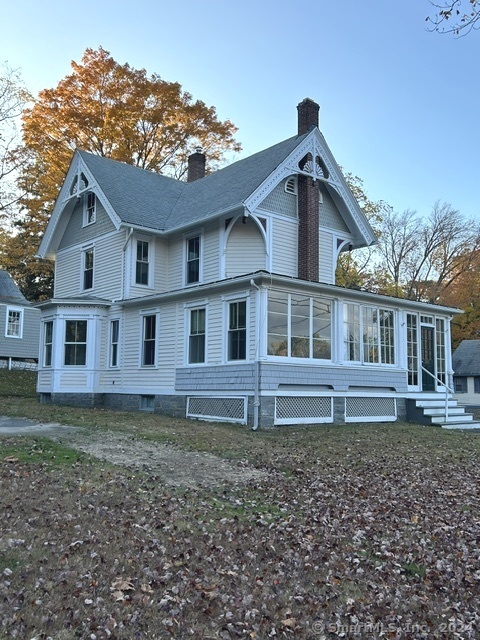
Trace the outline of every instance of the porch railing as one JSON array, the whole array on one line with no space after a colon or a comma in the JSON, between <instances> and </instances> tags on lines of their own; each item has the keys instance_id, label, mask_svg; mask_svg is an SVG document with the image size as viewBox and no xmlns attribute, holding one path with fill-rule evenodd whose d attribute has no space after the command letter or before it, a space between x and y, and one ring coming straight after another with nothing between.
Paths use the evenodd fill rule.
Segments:
<instances>
[{"instance_id":1,"label":"porch railing","mask_svg":"<svg viewBox=\"0 0 480 640\"><path fill-rule=\"evenodd\" d=\"M448 421L448 403L449 393L454 394L454 391L444 382L432 373L422 366L421 367L422 371L423 371L433 378L436 382L445 387L445 421Z\"/></svg>"}]
</instances>

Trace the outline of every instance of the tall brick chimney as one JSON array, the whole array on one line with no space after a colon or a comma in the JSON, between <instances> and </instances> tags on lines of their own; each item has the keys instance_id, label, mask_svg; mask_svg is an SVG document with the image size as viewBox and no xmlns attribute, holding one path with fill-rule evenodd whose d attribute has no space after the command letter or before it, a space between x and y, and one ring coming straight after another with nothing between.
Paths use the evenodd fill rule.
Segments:
<instances>
[{"instance_id":1,"label":"tall brick chimney","mask_svg":"<svg viewBox=\"0 0 480 640\"><path fill-rule=\"evenodd\" d=\"M314 126L319 127L319 110L320 108L318 104L309 98L305 98L302 102L297 105L298 117L298 136L302 135L310 130Z\"/></svg>"},{"instance_id":2,"label":"tall brick chimney","mask_svg":"<svg viewBox=\"0 0 480 640\"><path fill-rule=\"evenodd\" d=\"M188 157L188 161L187 182L192 182L201 178L205 177L205 173L206 157L202 152L202 148L197 148L195 152Z\"/></svg>"},{"instance_id":3,"label":"tall brick chimney","mask_svg":"<svg viewBox=\"0 0 480 640\"><path fill-rule=\"evenodd\" d=\"M319 183L308 176L298 174L298 214L299 218L298 241L298 277L305 280L314 281L319 281ZM298 136L306 133L319 124L319 105L307 97L297 106L298 114ZM311 160L313 164L316 158L306 157L304 161Z\"/></svg>"}]
</instances>

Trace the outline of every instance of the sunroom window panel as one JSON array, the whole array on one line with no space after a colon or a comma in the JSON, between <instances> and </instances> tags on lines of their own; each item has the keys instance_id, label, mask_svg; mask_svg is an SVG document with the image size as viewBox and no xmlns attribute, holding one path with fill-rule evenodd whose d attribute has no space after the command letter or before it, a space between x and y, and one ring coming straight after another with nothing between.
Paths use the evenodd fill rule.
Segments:
<instances>
[{"instance_id":1,"label":"sunroom window panel","mask_svg":"<svg viewBox=\"0 0 480 640\"><path fill-rule=\"evenodd\" d=\"M313 317L312 321L313 341L313 358L320 359L331 359L331 305L328 301L314 298L313 301Z\"/></svg>"},{"instance_id":2,"label":"sunroom window panel","mask_svg":"<svg viewBox=\"0 0 480 640\"><path fill-rule=\"evenodd\" d=\"M344 354L345 360L352 361L360 361L360 309L359 305L349 304L344 305Z\"/></svg>"},{"instance_id":3,"label":"sunroom window panel","mask_svg":"<svg viewBox=\"0 0 480 640\"><path fill-rule=\"evenodd\" d=\"M291 357L310 358L310 298L292 295L291 298Z\"/></svg>"},{"instance_id":4,"label":"sunroom window panel","mask_svg":"<svg viewBox=\"0 0 480 640\"><path fill-rule=\"evenodd\" d=\"M268 302L268 344L267 349L268 355L283 356L288 356L288 294L279 292L270 292Z\"/></svg>"}]
</instances>

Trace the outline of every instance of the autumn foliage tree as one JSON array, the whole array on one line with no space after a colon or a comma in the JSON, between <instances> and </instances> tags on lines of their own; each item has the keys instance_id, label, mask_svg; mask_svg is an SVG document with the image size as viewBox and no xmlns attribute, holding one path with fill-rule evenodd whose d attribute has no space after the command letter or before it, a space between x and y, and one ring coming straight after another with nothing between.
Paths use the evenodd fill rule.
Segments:
<instances>
[{"instance_id":1,"label":"autumn foliage tree","mask_svg":"<svg viewBox=\"0 0 480 640\"><path fill-rule=\"evenodd\" d=\"M480 2L477 0L446 0L440 3L430 0L435 10L435 14L426 18L427 22L432 25L432 30L441 33L452 33L456 35L465 35L472 31L480 28Z\"/></svg>"},{"instance_id":2,"label":"autumn foliage tree","mask_svg":"<svg viewBox=\"0 0 480 640\"><path fill-rule=\"evenodd\" d=\"M51 293L52 269L50 263L42 263L34 258L54 203L75 149L79 148L146 169L179 178L185 174L188 155L197 147L202 147L208 159L207 171L215 168L223 161L225 153L242 149L234 137L237 129L229 120L219 121L215 109L185 92L179 83L165 81L158 74L147 75L147 71L116 62L109 52L101 48L85 50L81 63L72 62L72 73L61 80L56 88L42 90L32 106L23 112L23 146L17 155L27 161L18 183L29 195L22 200L23 210L14 222L18 233L4 240L8 247L0 257L0 265L10 270L25 294L32 299L48 297Z\"/></svg>"}]
</instances>

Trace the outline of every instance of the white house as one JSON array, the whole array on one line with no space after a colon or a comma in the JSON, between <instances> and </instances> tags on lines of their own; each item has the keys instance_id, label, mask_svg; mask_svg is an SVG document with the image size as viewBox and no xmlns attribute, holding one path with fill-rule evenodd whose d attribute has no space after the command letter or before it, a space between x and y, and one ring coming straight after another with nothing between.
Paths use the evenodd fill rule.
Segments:
<instances>
[{"instance_id":1,"label":"white house","mask_svg":"<svg viewBox=\"0 0 480 640\"><path fill-rule=\"evenodd\" d=\"M76 150L37 255L55 260L54 298L42 304L42 337L38 385L41 401L152 411L174 415L237 421L258 427L295 423L390 421L405 418L427 394L444 398L445 384L451 382L450 321L455 310L335 286L335 268L340 252L374 244L375 236L349 188L318 126L319 105L307 98L298 105L298 134L205 177L205 157L199 150L189 158L189 181L179 181L82 151Z\"/></svg>"},{"instance_id":2,"label":"white house","mask_svg":"<svg viewBox=\"0 0 480 640\"><path fill-rule=\"evenodd\" d=\"M25 298L8 272L0 269L0 368L36 368L38 353L40 322L40 311L32 306Z\"/></svg>"}]
</instances>

